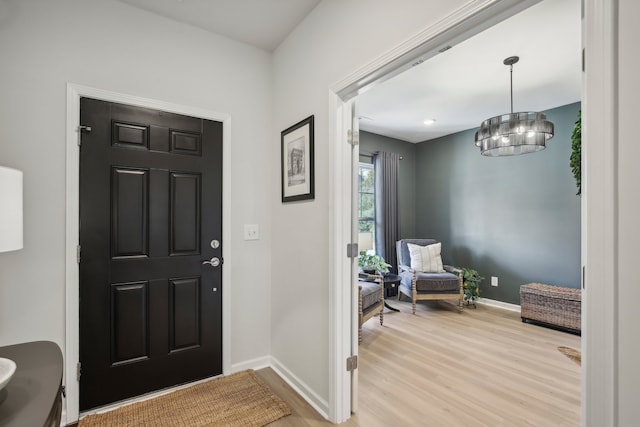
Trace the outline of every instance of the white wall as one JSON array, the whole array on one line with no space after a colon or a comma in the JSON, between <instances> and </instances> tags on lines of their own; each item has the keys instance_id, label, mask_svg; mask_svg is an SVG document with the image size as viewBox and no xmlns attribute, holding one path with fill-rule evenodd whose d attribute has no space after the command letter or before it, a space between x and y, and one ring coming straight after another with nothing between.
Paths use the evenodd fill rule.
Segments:
<instances>
[{"instance_id":1,"label":"white wall","mask_svg":"<svg viewBox=\"0 0 640 427\"><path fill-rule=\"evenodd\" d=\"M279 194L272 197L272 288L272 356L289 369L306 388L318 395L320 409L329 400L329 319L330 259L330 218L332 206L330 182L329 88L402 42L438 21L466 2L462 0L449 1L435 0L353 0L347 1L323 0L276 51L274 57L275 132L271 147L270 162L279 165L280 141L275 134L311 114L315 115L315 151L316 179L315 200L296 203L281 204ZM280 189L279 166L272 172L271 187Z\"/></svg>"},{"instance_id":2,"label":"white wall","mask_svg":"<svg viewBox=\"0 0 640 427\"><path fill-rule=\"evenodd\" d=\"M232 363L240 363L271 354L321 400L329 400L329 284L330 181L328 88L463 4L465 0L354 0L346 1L324 0L274 54L272 71L268 53L131 8L114 0L0 0L0 164L24 170L25 183L25 248L17 252L0 254L0 345L45 338L64 344L65 107L67 82L223 112L232 115L232 166L232 217L234 258L224 263L233 270L232 293ZM634 407L638 397L640 345L634 330L640 316L634 302L638 279L634 269L640 232L635 213L640 205L634 186L640 179L635 163L639 155L635 125L640 88L635 77L640 72L634 41L640 37L640 31L632 20L640 11L634 0L620 0L620 33L618 193L618 303L617 372L619 425L638 425L638 413ZM280 131L312 113L316 118L316 200L284 205L280 201ZM261 241L242 241L242 223L261 224Z\"/></svg>"},{"instance_id":3,"label":"white wall","mask_svg":"<svg viewBox=\"0 0 640 427\"><path fill-rule=\"evenodd\" d=\"M232 365L268 356L270 351L270 201L274 192L269 185L273 167L263 160L271 153L271 56L264 51L144 12L117 1L91 0L0 0L0 164L18 168L24 172L25 245L22 251L0 254L0 345L43 339L55 341L64 349L65 313L65 154L66 86L67 82L225 113L231 116L232 165L223 165L232 169L231 222L233 257L225 260L225 268L232 268L232 283L225 283L224 288L232 294ZM247 242L242 240L243 223L261 224L261 241Z\"/></svg>"},{"instance_id":4,"label":"white wall","mask_svg":"<svg viewBox=\"0 0 640 427\"><path fill-rule=\"evenodd\" d=\"M638 305L638 293L640 286L640 276L637 269L640 237L640 193L637 186L640 181L640 170L638 163L640 156L640 145L638 141L638 114L640 110L640 85L637 78L640 73L640 61L637 42L640 38L640 29L637 23L637 18L640 14L640 4L634 0L619 0L618 93L618 241L618 340L618 426L640 426L640 413L637 408L640 395L640 338L638 332L640 321L640 311Z\"/></svg>"}]
</instances>

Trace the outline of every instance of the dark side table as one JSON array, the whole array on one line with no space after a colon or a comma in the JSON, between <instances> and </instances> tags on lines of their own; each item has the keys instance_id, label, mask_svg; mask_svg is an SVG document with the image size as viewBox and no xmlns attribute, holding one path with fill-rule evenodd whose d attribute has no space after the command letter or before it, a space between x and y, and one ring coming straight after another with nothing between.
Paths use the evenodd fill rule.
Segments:
<instances>
[{"instance_id":1,"label":"dark side table","mask_svg":"<svg viewBox=\"0 0 640 427\"><path fill-rule=\"evenodd\" d=\"M11 379L4 389L0 390L0 427L12 426L19 427L59 426L62 406L61 393L61 385L63 369L63 360L61 351L57 344L47 341L38 341L0 347L0 357L11 359L16 363L16 371Z\"/></svg>"},{"instance_id":2,"label":"dark side table","mask_svg":"<svg viewBox=\"0 0 640 427\"><path fill-rule=\"evenodd\" d=\"M390 291L395 290L394 295L397 295L398 289L397 289L400 283L401 279L399 275L389 273L383 277L385 293L385 299L384 306L390 310L398 312L399 310L387 304L387 296L390 295Z\"/></svg>"}]
</instances>

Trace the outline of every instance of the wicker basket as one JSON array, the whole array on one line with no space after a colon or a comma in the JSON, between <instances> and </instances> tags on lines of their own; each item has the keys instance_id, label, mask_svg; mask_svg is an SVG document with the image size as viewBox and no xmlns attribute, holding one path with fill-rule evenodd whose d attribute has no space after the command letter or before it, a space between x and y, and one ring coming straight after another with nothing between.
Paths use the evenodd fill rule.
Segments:
<instances>
[{"instance_id":1,"label":"wicker basket","mask_svg":"<svg viewBox=\"0 0 640 427\"><path fill-rule=\"evenodd\" d=\"M521 317L523 321L531 321L577 333L581 332L581 289L561 287L538 283L530 283L520 286Z\"/></svg>"}]
</instances>

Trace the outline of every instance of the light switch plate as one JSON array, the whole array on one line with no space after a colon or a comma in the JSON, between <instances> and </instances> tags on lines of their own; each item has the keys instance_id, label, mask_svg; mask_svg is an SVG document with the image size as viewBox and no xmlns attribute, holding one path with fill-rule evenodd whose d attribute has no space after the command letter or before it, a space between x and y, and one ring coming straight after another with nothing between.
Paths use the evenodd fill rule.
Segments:
<instances>
[{"instance_id":1,"label":"light switch plate","mask_svg":"<svg viewBox=\"0 0 640 427\"><path fill-rule=\"evenodd\" d=\"M258 224L245 224L244 227L244 240L258 240L259 238L259 228Z\"/></svg>"},{"instance_id":2,"label":"light switch plate","mask_svg":"<svg viewBox=\"0 0 640 427\"><path fill-rule=\"evenodd\" d=\"M491 286L496 287L498 286L498 277L494 276L492 276L491 279Z\"/></svg>"}]
</instances>

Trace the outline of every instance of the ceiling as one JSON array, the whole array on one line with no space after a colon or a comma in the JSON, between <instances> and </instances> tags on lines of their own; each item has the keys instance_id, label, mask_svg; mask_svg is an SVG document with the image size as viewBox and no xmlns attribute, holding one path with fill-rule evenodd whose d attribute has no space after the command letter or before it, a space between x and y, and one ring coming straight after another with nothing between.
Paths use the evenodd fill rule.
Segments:
<instances>
[{"instance_id":1,"label":"ceiling","mask_svg":"<svg viewBox=\"0 0 640 427\"><path fill-rule=\"evenodd\" d=\"M479 126L484 119L509 112L509 68L502 63L505 58L516 55L520 58L513 71L514 111L539 111L579 101L581 96L581 0L545 0L488 29L359 95L360 129L414 143L425 141ZM130 5L246 43L272 52L322 0L118 0ZM424 119L436 119L435 125L424 125Z\"/></svg>"},{"instance_id":2,"label":"ceiling","mask_svg":"<svg viewBox=\"0 0 640 427\"><path fill-rule=\"evenodd\" d=\"M260 48L272 52L312 10L321 0L119 0L135 7L181 22L195 26Z\"/></svg>"},{"instance_id":3,"label":"ceiling","mask_svg":"<svg viewBox=\"0 0 640 427\"><path fill-rule=\"evenodd\" d=\"M581 97L581 0L545 0L449 49L358 96L360 129L414 143L428 140L464 130L478 127L482 121L491 117L508 113L510 108L509 67L502 64L505 58L516 55L521 59L513 68L513 83L514 111L539 111L579 101ZM427 126L423 123L427 119L436 119L435 125Z\"/></svg>"}]
</instances>

